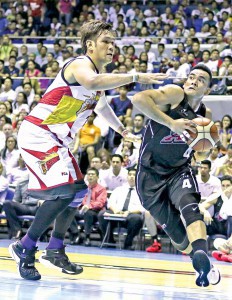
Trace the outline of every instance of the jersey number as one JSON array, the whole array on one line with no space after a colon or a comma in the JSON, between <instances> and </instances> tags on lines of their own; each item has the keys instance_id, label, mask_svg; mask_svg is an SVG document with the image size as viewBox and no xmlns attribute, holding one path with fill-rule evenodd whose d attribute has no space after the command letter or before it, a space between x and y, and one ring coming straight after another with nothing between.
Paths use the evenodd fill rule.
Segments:
<instances>
[{"instance_id":1,"label":"jersey number","mask_svg":"<svg viewBox=\"0 0 232 300\"><path fill-rule=\"evenodd\" d=\"M183 181L182 188L191 188L192 186L189 180L190 179L184 179Z\"/></svg>"},{"instance_id":2,"label":"jersey number","mask_svg":"<svg viewBox=\"0 0 232 300\"><path fill-rule=\"evenodd\" d=\"M185 152L183 155L183 157L188 158L190 157L192 150L193 149L189 147Z\"/></svg>"}]
</instances>

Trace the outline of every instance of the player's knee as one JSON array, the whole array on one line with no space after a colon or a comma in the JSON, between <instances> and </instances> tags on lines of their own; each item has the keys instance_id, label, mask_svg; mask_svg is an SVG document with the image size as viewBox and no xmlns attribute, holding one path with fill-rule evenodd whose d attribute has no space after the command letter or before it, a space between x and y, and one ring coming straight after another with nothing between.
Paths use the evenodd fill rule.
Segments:
<instances>
[{"instance_id":1,"label":"player's knee","mask_svg":"<svg viewBox=\"0 0 232 300\"><path fill-rule=\"evenodd\" d=\"M182 216L185 222L186 227L195 222L199 220L203 221L203 217L200 212L198 205L200 196L197 194L188 194L181 198L179 208Z\"/></svg>"}]
</instances>

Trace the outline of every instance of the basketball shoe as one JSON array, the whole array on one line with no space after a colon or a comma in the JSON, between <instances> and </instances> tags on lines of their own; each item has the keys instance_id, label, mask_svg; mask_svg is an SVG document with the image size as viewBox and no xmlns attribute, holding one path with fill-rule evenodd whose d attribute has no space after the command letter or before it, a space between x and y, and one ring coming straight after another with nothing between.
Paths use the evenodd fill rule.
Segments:
<instances>
[{"instance_id":1,"label":"basketball shoe","mask_svg":"<svg viewBox=\"0 0 232 300\"><path fill-rule=\"evenodd\" d=\"M152 245L147 248L146 247L146 252L158 253L161 252L161 245L158 241L154 241Z\"/></svg>"},{"instance_id":2,"label":"basketball shoe","mask_svg":"<svg viewBox=\"0 0 232 300\"><path fill-rule=\"evenodd\" d=\"M60 249L48 249L44 250L42 254L39 258L40 263L41 263L46 266L49 267L57 269L63 273L69 274L72 275L79 274L83 272L83 268L82 267L70 262L68 257L65 253L65 247L64 247Z\"/></svg>"},{"instance_id":3,"label":"basketball shoe","mask_svg":"<svg viewBox=\"0 0 232 300\"><path fill-rule=\"evenodd\" d=\"M16 241L16 242L9 245L9 252L11 256L16 262L18 266L18 270L21 277L28 280L37 280L41 279L41 276L38 271L35 267L35 254L37 251L37 247L34 247L30 250L23 248L23 247L20 241Z\"/></svg>"},{"instance_id":4,"label":"basketball shoe","mask_svg":"<svg viewBox=\"0 0 232 300\"><path fill-rule=\"evenodd\" d=\"M194 253L192 261L193 262L193 266L196 271L196 285L200 286L201 287L206 287L210 284L215 285L219 283L221 278L219 270L214 266L210 262L209 258L205 252L201 250L199 250Z\"/></svg>"}]
</instances>

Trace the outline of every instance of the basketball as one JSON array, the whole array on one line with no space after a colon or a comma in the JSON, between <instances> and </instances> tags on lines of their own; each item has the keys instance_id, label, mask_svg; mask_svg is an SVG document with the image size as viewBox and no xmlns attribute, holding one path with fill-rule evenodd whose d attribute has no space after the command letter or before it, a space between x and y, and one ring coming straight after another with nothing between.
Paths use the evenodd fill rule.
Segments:
<instances>
[{"instance_id":1,"label":"basketball","mask_svg":"<svg viewBox=\"0 0 232 300\"><path fill-rule=\"evenodd\" d=\"M219 135L217 127L212 120L202 117L198 117L192 120L192 122L196 124L197 124L196 131L198 132L194 133L188 131L193 140L188 140L187 143L190 147L196 151L207 151L211 149L219 140Z\"/></svg>"}]
</instances>

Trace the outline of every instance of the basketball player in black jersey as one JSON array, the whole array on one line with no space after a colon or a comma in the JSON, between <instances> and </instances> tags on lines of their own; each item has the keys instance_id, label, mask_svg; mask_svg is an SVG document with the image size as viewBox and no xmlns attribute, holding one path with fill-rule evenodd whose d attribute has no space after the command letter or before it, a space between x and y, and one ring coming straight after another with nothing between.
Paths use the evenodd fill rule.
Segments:
<instances>
[{"instance_id":1,"label":"basketball player in black jersey","mask_svg":"<svg viewBox=\"0 0 232 300\"><path fill-rule=\"evenodd\" d=\"M196 180L190 165L191 159L194 151L181 139L190 137L187 130L195 132L194 124L191 120L195 118L199 115L206 117L211 118L211 113L202 102L203 96L209 93L212 76L211 72L205 65L198 65L191 70L182 90L182 88L176 85L167 85L155 90L147 90L139 93L134 96L132 101L134 105L150 118L143 140L140 150L140 156L137 175L137 191L144 206L151 214L169 236L174 246L181 251L190 254L193 262L193 266L196 271L197 276L196 283L199 286L207 286L210 284L217 284L220 280L220 272L211 264L207 255L206 228L201 214L198 207L200 196Z\"/></svg>"}]
</instances>

